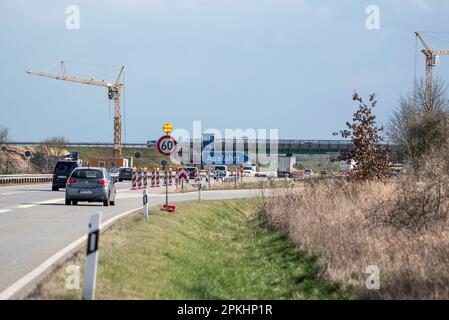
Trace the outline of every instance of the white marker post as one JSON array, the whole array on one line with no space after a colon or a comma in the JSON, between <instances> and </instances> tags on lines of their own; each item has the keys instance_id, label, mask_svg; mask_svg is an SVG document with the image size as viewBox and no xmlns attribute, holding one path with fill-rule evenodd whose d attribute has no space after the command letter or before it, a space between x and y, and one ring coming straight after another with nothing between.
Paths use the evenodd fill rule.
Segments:
<instances>
[{"instance_id":1,"label":"white marker post","mask_svg":"<svg viewBox=\"0 0 449 320\"><path fill-rule=\"evenodd\" d=\"M89 230L87 244L87 252L85 270L85 277L83 295L83 300L93 300L95 296L96 277L98 257L98 248L101 219L102 219L102 213L98 212L91 216L89 224Z\"/></svg>"},{"instance_id":2,"label":"white marker post","mask_svg":"<svg viewBox=\"0 0 449 320\"><path fill-rule=\"evenodd\" d=\"M200 175L198 183L198 201L201 201L202 199L202 179Z\"/></svg>"},{"instance_id":3,"label":"white marker post","mask_svg":"<svg viewBox=\"0 0 449 320\"><path fill-rule=\"evenodd\" d=\"M147 189L146 187L143 191L143 209L145 220L148 220L148 194Z\"/></svg>"}]
</instances>

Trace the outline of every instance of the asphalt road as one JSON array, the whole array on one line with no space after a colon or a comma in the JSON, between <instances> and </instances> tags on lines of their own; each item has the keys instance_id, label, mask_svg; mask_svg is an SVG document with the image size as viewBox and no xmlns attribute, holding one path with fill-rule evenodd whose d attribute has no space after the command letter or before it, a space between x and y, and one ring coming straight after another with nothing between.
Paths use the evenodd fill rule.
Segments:
<instances>
[{"instance_id":1,"label":"asphalt road","mask_svg":"<svg viewBox=\"0 0 449 320\"><path fill-rule=\"evenodd\" d=\"M90 215L98 211L102 212L104 221L122 213L142 206L142 190L130 191L129 182L117 183L117 190L116 206L105 207L99 203L81 203L77 206L65 206L64 201L65 191L51 192L51 184L42 184L19 186L0 187L0 292L1 292L57 252L75 240L86 234ZM253 197L261 194L256 190L219 190L215 191L203 191L203 200L211 200L245 198ZM148 200L150 206L165 203L165 188L150 188ZM169 194L170 203L193 200L198 200L198 192L193 193Z\"/></svg>"}]
</instances>

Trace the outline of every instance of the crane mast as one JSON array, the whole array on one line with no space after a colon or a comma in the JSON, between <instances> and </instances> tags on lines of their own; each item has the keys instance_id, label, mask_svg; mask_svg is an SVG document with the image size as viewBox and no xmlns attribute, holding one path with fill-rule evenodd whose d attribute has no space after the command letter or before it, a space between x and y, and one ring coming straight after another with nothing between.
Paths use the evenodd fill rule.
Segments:
<instances>
[{"instance_id":1,"label":"crane mast","mask_svg":"<svg viewBox=\"0 0 449 320\"><path fill-rule=\"evenodd\" d=\"M108 100L114 100L114 123L113 127L114 131L114 137L113 158L117 159L122 157L121 128L122 128L121 111L120 103L121 99L121 90L123 85L120 81L122 78L125 66L122 66L116 81L113 83L109 83L102 80L97 80L93 78L80 78L67 75L64 60L57 63L61 68L61 75L51 73L44 71L25 71L29 74L39 76L76 83L104 87L108 89Z\"/></svg>"},{"instance_id":2,"label":"crane mast","mask_svg":"<svg viewBox=\"0 0 449 320\"><path fill-rule=\"evenodd\" d=\"M430 109L433 104L433 68L439 65L439 56L444 55L449 55L449 50L432 50L430 46L426 42L420 34L419 32L415 32L416 37L417 37L425 49L421 50L425 57L426 69L426 79L425 83L426 89L425 87L426 100Z\"/></svg>"}]
</instances>

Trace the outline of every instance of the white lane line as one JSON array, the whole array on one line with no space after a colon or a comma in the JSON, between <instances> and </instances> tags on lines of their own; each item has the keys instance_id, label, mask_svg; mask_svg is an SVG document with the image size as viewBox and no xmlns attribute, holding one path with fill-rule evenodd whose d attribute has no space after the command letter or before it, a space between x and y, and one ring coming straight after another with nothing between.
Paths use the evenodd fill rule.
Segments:
<instances>
[{"instance_id":1,"label":"white lane line","mask_svg":"<svg viewBox=\"0 0 449 320\"><path fill-rule=\"evenodd\" d=\"M3 209L5 210L0 210L0 215L2 213L6 213L12 211L8 209Z\"/></svg>"},{"instance_id":2,"label":"white lane line","mask_svg":"<svg viewBox=\"0 0 449 320\"><path fill-rule=\"evenodd\" d=\"M57 198L59 199L48 200L34 203L28 204L18 205L17 208L22 209L24 209L37 206L40 205L51 204L59 202L65 199L66 198Z\"/></svg>"},{"instance_id":3,"label":"white lane line","mask_svg":"<svg viewBox=\"0 0 449 320\"><path fill-rule=\"evenodd\" d=\"M68 245L46 260L37 267L24 276L0 293L0 300L5 300L10 299L22 289L30 283L36 279L61 259L76 249L81 245L87 240L87 235L84 235ZM142 207L138 207L127 211L117 215L107 220L101 224L100 229L102 233L104 231L116 221L138 210L142 209Z\"/></svg>"},{"instance_id":4,"label":"white lane line","mask_svg":"<svg viewBox=\"0 0 449 320\"><path fill-rule=\"evenodd\" d=\"M23 191L15 191L17 192L13 192L1 193L0 195L4 196L17 194L24 193Z\"/></svg>"}]
</instances>

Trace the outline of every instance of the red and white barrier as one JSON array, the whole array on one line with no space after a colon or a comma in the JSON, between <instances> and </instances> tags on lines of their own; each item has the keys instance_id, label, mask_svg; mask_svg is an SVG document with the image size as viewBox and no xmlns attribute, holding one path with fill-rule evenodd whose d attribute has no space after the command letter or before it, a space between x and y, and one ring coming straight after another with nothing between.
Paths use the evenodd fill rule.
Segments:
<instances>
[{"instance_id":1,"label":"red and white barrier","mask_svg":"<svg viewBox=\"0 0 449 320\"><path fill-rule=\"evenodd\" d=\"M168 182L169 186L172 186L173 184L173 180L172 182L173 177L173 173L171 172L169 172L169 178Z\"/></svg>"},{"instance_id":2,"label":"red and white barrier","mask_svg":"<svg viewBox=\"0 0 449 320\"><path fill-rule=\"evenodd\" d=\"M151 187L153 187L154 188L156 184L156 173L153 169L151 176Z\"/></svg>"},{"instance_id":3,"label":"red and white barrier","mask_svg":"<svg viewBox=\"0 0 449 320\"><path fill-rule=\"evenodd\" d=\"M132 181L131 190L136 190L137 188L137 173L135 169L133 169L132 176Z\"/></svg>"},{"instance_id":4,"label":"red and white barrier","mask_svg":"<svg viewBox=\"0 0 449 320\"><path fill-rule=\"evenodd\" d=\"M137 172L137 185L138 189L142 189L142 170L140 167Z\"/></svg>"},{"instance_id":5,"label":"red and white barrier","mask_svg":"<svg viewBox=\"0 0 449 320\"><path fill-rule=\"evenodd\" d=\"M160 172L158 171L156 171L156 180L155 184L156 182L156 187L160 187Z\"/></svg>"},{"instance_id":6,"label":"red and white barrier","mask_svg":"<svg viewBox=\"0 0 449 320\"><path fill-rule=\"evenodd\" d=\"M143 188L146 189L148 188L148 172L146 168L145 167L143 178Z\"/></svg>"},{"instance_id":7,"label":"red and white barrier","mask_svg":"<svg viewBox=\"0 0 449 320\"><path fill-rule=\"evenodd\" d=\"M163 186L167 186L168 184L168 173L166 170L164 173Z\"/></svg>"}]
</instances>

